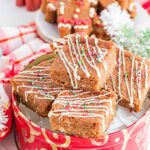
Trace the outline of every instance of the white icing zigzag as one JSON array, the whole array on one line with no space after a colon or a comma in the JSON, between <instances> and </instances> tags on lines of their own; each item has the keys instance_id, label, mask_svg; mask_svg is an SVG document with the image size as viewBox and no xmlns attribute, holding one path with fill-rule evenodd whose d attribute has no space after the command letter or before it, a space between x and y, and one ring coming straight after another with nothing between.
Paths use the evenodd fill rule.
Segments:
<instances>
[{"instance_id":1,"label":"white icing zigzag","mask_svg":"<svg viewBox=\"0 0 150 150\"><path fill-rule=\"evenodd\" d=\"M33 83L30 85L26 85L25 83L19 86L17 86L17 91L18 93L21 88L25 88L28 89L25 93L25 101L28 101L28 95L31 94L36 94L35 97L35 99L42 99L51 100L55 100L55 97L51 94L58 93L63 89L60 87L54 87L50 86L55 84L53 82L50 78L50 75L42 72L49 70L50 68L51 67L34 66L35 67L31 67L35 70L30 70L24 71L18 74L16 78L13 79L14 81L19 82L29 82ZM40 84L39 86L36 84Z\"/></svg>"},{"instance_id":2,"label":"white icing zigzag","mask_svg":"<svg viewBox=\"0 0 150 150\"><path fill-rule=\"evenodd\" d=\"M142 90L141 92L142 86L142 78L145 78L144 85L146 86L143 88L147 88L149 86L149 82L148 78L149 78L148 70L148 66L146 64L144 59L141 60L141 62L138 62L135 58L135 56L131 56L131 70L130 72L131 76L129 80L128 73L126 66L127 61L126 63L125 55L123 50L119 50L118 65L118 80L117 90L115 86L117 83L114 83L113 78L112 81L113 87L115 92L117 91L118 88L118 93L120 97L120 99L122 99L122 95L123 93L121 92L122 88L121 90L122 75L120 74L123 74L123 79L125 82L125 83L127 90L128 95L130 102L130 104L129 104L131 108L134 108L134 101L135 87L137 87L138 99L141 100L142 98ZM134 84L134 80L136 80L136 81ZM144 70L144 74L142 73ZM144 76L141 75L143 74ZM137 85L134 85L135 84Z\"/></svg>"},{"instance_id":3,"label":"white icing zigzag","mask_svg":"<svg viewBox=\"0 0 150 150\"><path fill-rule=\"evenodd\" d=\"M87 78L88 78L91 76L90 72L87 67L87 65L88 65L96 71L98 77L100 78L101 76L100 68L96 65L99 63L102 63L105 70L107 71L107 64L105 60L105 56L107 55L108 51L107 49L101 48L98 45L98 39L96 39L95 37L93 45L94 44L93 48L91 48L88 41L88 37L86 35L84 36L85 40L86 41L84 45L81 43L80 42L80 38L84 38L80 34L76 34L75 37L75 44L71 35L67 36L65 41L63 41L63 44L67 44L69 48L69 54L71 58L71 60L69 60L64 50L63 51L63 47L58 45L57 41L55 42L54 43L54 47L56 48L59 55L64 65L65 66L70 78L72 87L75 89L79 88L78 87L77 81L81 80L80 79L79 73L78 73L80 68L83 71Z\"/></svg>"},{"instance_id":4,"label":"white icing zigzag","mask_svg":"<svg viewBox=\"0 0 150 150\"><path fill-rule=\"evenodd\" d=\"M88 94L92 95L91 94L91 92L73 91L72 90L73 94L69 95L66 95L64 94L71 91L61 91L57 99L55 100L54 105L56 104L64 106L63 107L63 108L52 111L52 109L49 114L49 117L55 116L59 116L59 120L64 116L72 117L85 118L100 118L102 122L103 131L105 131L106 127L105 125L106 123L106 119L109 115L114 114L113 110L112 99L106 99L103 97L112 93L108 92L106 94L93 96L94 95L90 96ZM102 113L103 112L105 113Z\"/></svg>"}]
</instances>

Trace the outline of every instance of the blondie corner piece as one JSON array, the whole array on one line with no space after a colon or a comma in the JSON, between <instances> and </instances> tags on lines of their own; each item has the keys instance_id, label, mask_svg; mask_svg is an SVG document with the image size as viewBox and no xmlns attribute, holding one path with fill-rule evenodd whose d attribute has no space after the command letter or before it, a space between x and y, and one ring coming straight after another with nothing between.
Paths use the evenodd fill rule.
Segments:
<instances>
[{"instance_id":1,"label":"blondie corner piece","mask_svg":"<svg viewBox=\"0 0 150 150\"><path fill-rule=\"evenodd\" d=\"M62 91L58 96L54 103L53 103L51 111L49 113L51 127L53 131L58 131L71 135L75 135L80 137L91 138L97 138L104 135L106 130L113 119L115 115L116 107L116 102L117 96L112 92L105 91L93 92L71 91L67 90L69 91Z\"/></svg>"},{"instance_id":2,"label":"blondie corner piece","mask_svg":"<svg viewBox=\"0 0 150 150\"><path fill-rule=\"evenodd\" d=\"M114 43L97 39L98 38L89 38L87 35L83 34L72 34L53 42L52 47L58 54L52 65L50 75L53 80L58 86L62 86L66 88L73 89L80 89L90 91L97 91L103 87L107 80L110 76L110 74L113 70L115 68L116 62L116 48Z\"/></svg>"},{"instance_id":3,"label":"blondie corner piece","mask_svg":"<svg viewBox=\"0 0 150 150\"><path fill-rule=\"evenodd\" d=\"M150 62L148 62L148 60L143 59L140 57L130 53L131 52L126 51L122 51L118 49L117 61L118 63L113 73L112 73L110 78L107 82L107 84L106 89L110 89L114 91L119 97L119 104L130 109L130 110L134 110L135 112L139 112L141 109L144 101L147 95L150 88Z\"/></svg>"},{"instance_id":4,"label":"blondie corner piece","mask_svg":"<svg viewBox=\"0 0 150 150\"><path fill-rule=\"evenodd\" d=\"M36 66L33 66L31 69L27 70L21 72L12 79L12 85L14 93L18 100L31 109L36 112L41 116L43 117L47 117L48 113L51 108L52 104L55 99L55 98L57 95L62 89L61 87L56 87L54 83L51 79L49 75L50 73L50 67L52 63L52 61L48 61L50 60L43 62Z\"/></svg>"}]
</instances>

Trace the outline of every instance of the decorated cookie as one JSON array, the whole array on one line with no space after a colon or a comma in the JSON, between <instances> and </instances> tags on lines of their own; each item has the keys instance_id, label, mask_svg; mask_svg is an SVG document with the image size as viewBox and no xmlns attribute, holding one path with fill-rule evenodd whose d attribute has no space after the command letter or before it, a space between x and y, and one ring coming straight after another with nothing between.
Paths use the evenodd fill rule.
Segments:
<instances>
[{"instance_id":1,"label":"decorated cookie","mask_svg":"<svg viewBox=\"0 0 150 150\"><path fill-rule=\"evenodd\" d=\"M136 8L135 5L134 0L99 0L99 3L101 7L105 8L109 7L107 6L115 2L118 2L122 8L122 9L126 9L131 15L131 17L135 17L136 12Z\"/></svg>"},{"instance_id":2,"label":"decorated cookie","mask_svg":"<svg viewBox=\"0 0 150 150\"><path fill-rule=\"evenodd\" d=\"M81 0L83 1L73 0L68 1L66 0L62 0L59 5L57 15L58 13L58 28L60 32L60 36L62 37L68 34L70 34L76 32L83 32L89 35L92 29L92 24L91 17L93 17L93 10L90 9L90 2L89 4L88 0Z\"/></svg>"}]
</instances>

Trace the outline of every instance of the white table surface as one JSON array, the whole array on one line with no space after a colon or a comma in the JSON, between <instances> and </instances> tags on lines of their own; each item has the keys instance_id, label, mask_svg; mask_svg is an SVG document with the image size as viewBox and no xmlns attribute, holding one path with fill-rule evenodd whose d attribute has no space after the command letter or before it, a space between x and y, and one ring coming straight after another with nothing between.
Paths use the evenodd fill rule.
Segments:
<instances>
[{"instance_id":1,"label":"white table surface","mask_svg":"<svg viewBox=\"0 0 150 150\"><path fill-rule=\"evenodd\" d=\"M36 13L37 12L30 12L26 11L25 7L23 7L19 8L15 6L15 0L0 0L0 27L3 26L16 26L24 24L27 24L34 21ZM14 135L13 130L11 133L6 139L1 142L0 143L0 150L17 150L14 139ZM147 150L150 150L150 143L149 146ZM149 134L150 136L150 132L149 130Z\"/></svg>"}]
</instances>

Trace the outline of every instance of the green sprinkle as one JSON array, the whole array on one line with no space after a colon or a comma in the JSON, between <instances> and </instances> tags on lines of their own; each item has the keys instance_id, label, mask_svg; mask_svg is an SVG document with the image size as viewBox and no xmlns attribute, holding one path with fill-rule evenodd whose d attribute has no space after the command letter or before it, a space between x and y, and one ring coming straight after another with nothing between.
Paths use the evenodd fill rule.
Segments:
<instances>
[{"instance_id":1,"label":"green sprinkle","mask_svg":"<svg viewBox=\"0 0 150 150\"><path fill-rule=\"evenodd\" d=\"M96 58L99 63L101 62L101 60L99 56L96 57L98 58Z\"/></svg>"},{"instance_id":2,"label":"green sprinkle","mask_svg":"<svg viewBox=\"0 0 150 150\"><path fill-rule=\"evenodd\" d=\"M91 110L89 114L92 116L93 116L93 114Z\"/></svg>"},{"instance_id":3,"label":"green sprinkle","mask_svg":"<svg viewBox=\"0 0 150 150\"><path fill-rule=\"evenodd\" d=\"M84 53L86 51L83 49L82 48L81 53Z\"/></svg>"},{"instance_id":4,"label":"green sprinkle","mask_svg":"<svg viewBox=\"0 0 150 150\"><path fill-rule=\"evenodd\" d=\"M69 104L68 100L65 105L66 108Z\"/></svg>"},{"instance_id":5,"label":"green sprinkle","mask_svg":"<svg viewBox=\"0 0 150 150\"><path fill-rule=\"evenodd\" d=\"M39 86L34 86L34 88L39 88Z\"/></svg>"},{"instance_id":6,"label":"green sprinkle","mask_svg":"<svg viewBox=\"0 0 150 150\"><path fill-rule=\"evenodd\" d=\"M83 104L83 108L86 109L86 104Z\"/></svg>"},{"instance_id":7,"label":"green sprinkle","mask_svg":"<svg viewBox=\"0 0 150 150\"><path fill-rule=\"evenodd\" d=\"M128 78L128 73L126 73L125 72L124 77Z\"/></svg>"},{"instance_id":8,"label":"green sprinkle","mask_svg":"<svg viewBox=\"0 0 150 150\"><path fill-rule=\"evenodd\" d=\"M94 100L93 102L90 103L93 104L94 104Z\"/></svg>"}]
</instances>

